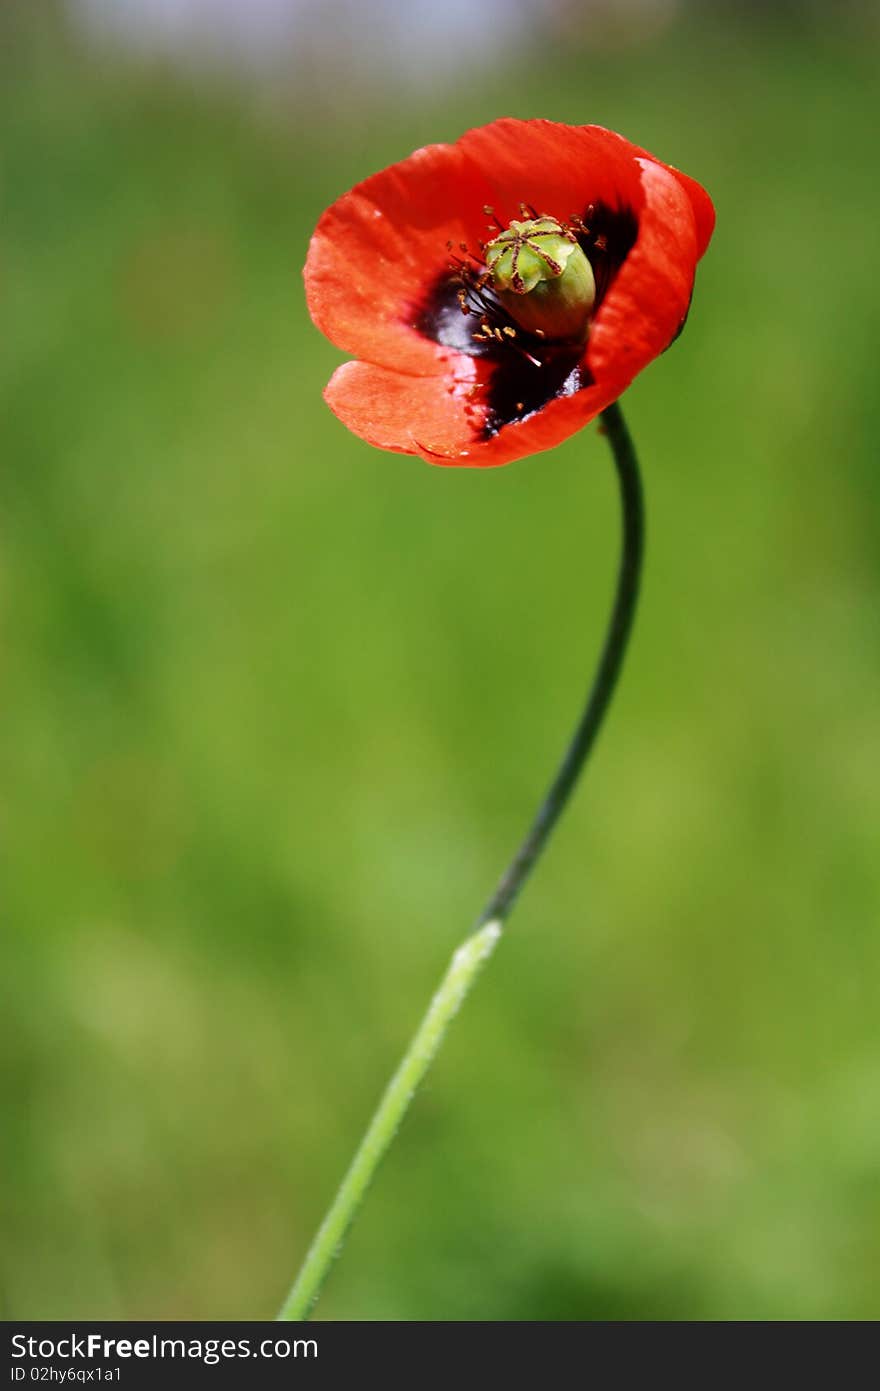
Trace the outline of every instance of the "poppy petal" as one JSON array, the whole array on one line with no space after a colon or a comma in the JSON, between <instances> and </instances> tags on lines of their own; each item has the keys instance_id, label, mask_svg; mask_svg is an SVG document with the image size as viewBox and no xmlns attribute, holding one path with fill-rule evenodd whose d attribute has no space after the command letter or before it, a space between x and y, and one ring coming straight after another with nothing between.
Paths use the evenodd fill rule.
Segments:
<instances>
[{"instance_id":1,"label":"poppy petal","mask_svg":"<svg viewBox=\"0 0 880 1391\"><path fill-rule=\"evenodd\" d=\"M520 215L520 203L530 204L538 214L546 213L564 221L585 215L589 204L602 203L613 209L628 207L637 213L643 202L636 156L642 152L616 133L594 126L572 126L544 120L499 119L489 125L466 132L456 144L475 164L484 169L492 191L488 201L503 224Z\"/></svg>"},{"instance_id":2,"label":"poppy petal","mask_svg":"<svg viewBox=\"0 0 880 1391\"><path fill-rule=\"evenodd\" d=\"M468 462L468 455L482 428L481 418L472 417L468 396L473 385L467 375L472 359L461 358L459 379L451 381L439 376L415 376L363 361L346 362L335 371L324 391L324 398L332 410L347 427L371 444L397 452L419 454L428 459L439 457L445 462Z\"/></svg>"},{"instance_id":3,"label":"poppy petal","mask_svg":"<svg viewBox=\"0 0 880 1391\"><path fill-rule=\"evenodd\" d=\"M679 179L663 166L647 158L639 160L645 200L637 240L602 304L592 326L586 357L595 381L611 378L628 382L655 357L665 350L677 335L688 313L696 261L697 233L691 201Z\"/></svg>"},{"instance_id":4,"label":"poppy petal","mask_svg":"<svg viewBox=\"0 0 880 1391\"><path fill-rule=\"evenodd\" d=\"M436 280L450 262L449 241L458 255L462 241L476 251L478 240L485 235L486 180L459 145L435 145L420 149L408 158L360 183L325 211L312 238L304 273L308 306L314 322L336 346L367 361L419 375L443 372L449 353L426 337L417 324L426 286Z\"/></svg>"},{"instance_id":5,"label":"poppy petal","mask_svg":"<svg viewBox=\"0 0 880 1391\"><path fill-rule=\"evenodd\" d=\"M704 255L714 230L716 217L713 203L706 191L698 182L675 167L664 162L646 150L639 149L635 152L640 156L662 167L674 176L680 184L690 200L696 228L696 253L698 261Z\"/></svg>"},{"instance_id":6,"label":"poppy petal","mask_svg":"<svg viewBox=\"0 0 880 1391\"><path fill-rule=\"evenodd\" d=\"M608 381L556 399L525 418L497 431L489 428L482 377L482 365L470 357L459 360L457 379L452 383L441 377L414 377L361 361L349 362L337 369L324 392L326 402L348 428L374 446L419 456L434 464L478 467L497 466L552 447L581 428L615 400L628 383Z\"/></svg>"}]
</instances>

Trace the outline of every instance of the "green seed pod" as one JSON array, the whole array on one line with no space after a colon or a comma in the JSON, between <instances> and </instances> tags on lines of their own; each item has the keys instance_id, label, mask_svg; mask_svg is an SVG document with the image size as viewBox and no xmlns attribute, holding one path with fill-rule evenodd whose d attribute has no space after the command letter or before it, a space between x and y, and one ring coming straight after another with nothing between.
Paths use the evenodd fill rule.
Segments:
<instances>
[{"instance_id":1,"label":"green seed pod","mask_svg":"<svg viewBox=\"0 0 880 1391\"><path fill-rule=\"evenodd\" d=\"M596 295L595 282L590 263L573 234L566 231L556 219L546 216L520 222L515 220L486 247L486 263L492 279L492 288L505 309L523 330L555 341L585 341Z\"/></svg>"}]
</instances>

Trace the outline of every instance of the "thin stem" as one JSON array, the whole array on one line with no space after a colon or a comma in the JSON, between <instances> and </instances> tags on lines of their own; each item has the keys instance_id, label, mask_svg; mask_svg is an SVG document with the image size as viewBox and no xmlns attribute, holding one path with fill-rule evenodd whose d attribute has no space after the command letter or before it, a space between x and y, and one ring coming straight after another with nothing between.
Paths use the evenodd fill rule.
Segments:
<instances>
[{"instance_id":1,"label":"thin stem","mask_svg":"<svg viewBox=\"0 0 880 1391\"><path fill-rule=\"evenodd\" d=\"M618 477L622 507L623 545L615 598L603 649L583 714L553 782L525 838L480 917L475 931L459 946L399 1066L380 1101L364 1137L307 1254L299 1274L278 1316L282 1321L307 1319L372 1179L443 1040L450 1023L499 940L503 926L569 798L599 730L619 676L635 613L644 543L644 517L641 485L635 449L617 402L602 412L603 427L611 446Z\"/></svg>"},{"instance_id":2,"label":"thin stem","mask_svg":"<svg viewBox=\"0 0 880 1391\"><path fill-rule=\"evenodd\" d=\"M623 542L615 598L601 655L583 714L555 777L526 836L477 922L506 921L572 792L582 768L595 741L619 677L636 608L644 547L644 509L641 482L635 449L618 402L604 410L601 419L611 446L618 477L622 510Z\"/></svg>"},{"instance_id":3,"label":"thin stem","mask_svg":"<svg viewBox=\"0 0 880 1391\"><path fill-rule=\"evenodd\" d=\"M305 1319L317 1298L331 1263L339 1251L372 1177L390 1145L419 1085L438 1051L450 1023L468 992L480 968L491 954L501 934L500 924L490 922L469 938L455 951L445 975L404 1057L387 1088L336 1196L310 1248L300 1273L279 1316L283 1320Z\"/></svg>"}]
</instances>

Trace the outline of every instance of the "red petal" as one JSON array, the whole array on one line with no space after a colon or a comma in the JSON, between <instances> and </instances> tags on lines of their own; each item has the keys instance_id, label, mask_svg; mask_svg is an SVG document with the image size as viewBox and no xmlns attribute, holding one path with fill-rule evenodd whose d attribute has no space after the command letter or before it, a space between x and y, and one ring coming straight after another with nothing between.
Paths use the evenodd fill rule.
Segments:
<instances>
[{"instance_id":1,"label":"red petal","mask_svg":"<svg viewBox=\"0 0 880 1391\"><path fill-rule=\"evenodd\" d=\"M639 149L635 153L664 168L676 178L689 198L696 226L696 253L698 261L704 255L715 227L715 210L711 199L705 189L695 180L673 166L665 163L646 150Z\"/></svg>"},{"instance_id":2,"label":"red petal","mask_svg":"<svg viewBox=\"0 0 880 1391\"><path fill-rule=\"evenodd\" d=\"M494 189L494 207L503 222L519 215L519 201L531 202L538 212L548 212L565 221L574 213L583 214L587 203L603 202L614 208L626 206L638 214L642 201L637 161L645 157L674 175L689 197L697 229L697 260L704 254L714 228L715 214L711 199L699 183L616 133L595 125L571 126L549 121L502 118L487 126L469 131L458 140L458 146L472 155L474 162L483 166Z\"/></svg>"},{"instance_id":3,"label":"red petal","mask_svg":"<svg viewBox=\"0 0 880 1391\"><path fill-rule=\"evenodd\" d=\"M645 202L640 220L638 238L601 305L592 327L587 352L588 365L597 383L609 378L628 382L671 343L686 318L691 297L697 253L697 232L690 198L677 176L661 165L646 158L639 161Z\"/></svg>"},{"instance_id":4,"label":"red petal","mask_svg":"<svg viewBox=\"0 0 880 1391\"><path fill-rule=\"evenodd\" d=\"M642 153L621 136L597 126L571 126L544 120L525 120L504 117L484 127L469 131L456 143L485 173L493 189L489 200L503 224L520 215L519 202L531 204L539 214L548 213L565 222L574 215L584 216L589 203L603 202L613 209L629 207L638 215L642 198L636 155Z\"/></svg>"},{"instance_id":5,"label":"red petal","mask_svg":"<svg viewBox=\"0 0 880 1391\"><path fill-rule=\"evenodd\" d=\"M481 383L486 368L474 358L457 358L457 378L415 377L363 362L350 362L337 369L324 393L328 405L346 426L374 446L417 455L435 464L480 467L497 466L552 447L585 425L618 396L628 383L608 381L555 400L525 419L511 423L493 435L486 435Z\"/></svg>"},{"instance_id":6,"label":"red petal","mask_svg":"<svg viewBox=\"0 0 880 1391\"><path fill-rule=\"evenodd\" d=\"M478 241L486 235L483 209L488 197L486 181L459 145L435 145L418 150L405 160L369 178L334 203L322 216L311 242L304 274L308 306L314 322L337 347L366 360L416 374L442 373L450 352L423 336L413 325L416 313L428 287L449 262L448 240L453 242L456 255L463 240L476 252Z\"/></svg>"},{"instance_id":7,"label":"red petal","mask_svg":"<svg viewBox=\"0 0 880 1391\"><path fill-rule=\"evenodd\" d=\"M326 402L347 427L373 445L403 453L419 454L428 459L441 455L443 462L469 462L468 455L481 428L481 420L471 418L467 393L471 388L465 376L458 382L438 376L413 376L369 363L355 361L344 364L335 371L324 392ZM463 373L475 360L460 358Z\"/></svg>"}]
</instances>

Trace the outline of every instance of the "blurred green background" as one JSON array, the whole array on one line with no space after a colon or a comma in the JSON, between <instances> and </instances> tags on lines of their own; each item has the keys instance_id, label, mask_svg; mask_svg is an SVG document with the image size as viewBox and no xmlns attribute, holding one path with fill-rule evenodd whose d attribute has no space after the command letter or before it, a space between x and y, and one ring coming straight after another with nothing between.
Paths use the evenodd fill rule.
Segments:
<instances>
[{"instance_id":1,"label":"blurred green background","mask_svg":"<svg viewBox=\"0 0 880 1391\"><path fill-rule=\"evenodd\" d=\"M622 688L585 783L381 1174L318 1309L326 1319L840 1318L877 1316L880 1266L880 626L875 127L876 11L805 6L629 6L625 21L571 3L496 50L460 27L461 61L428 83L392 49L363 81L328 60L282 74L179 62L82 28L69 8L6 2L0 15L0 315L3 1040L2 1311L7 1318L258 1318L273 1315L378 1095L446 962L519 838L577 714L612 592L618 525L612 467L594 428L548 454L490 472L440 469L368 448L334 421L320 391L340 356L308 322L299 275L321 209L366 173L501 114L601 122L703 180L717 202L718 225L684 337L631 388L625 404L646 472L650 534L644 600Z\"/></svg>"}]
</instances>

